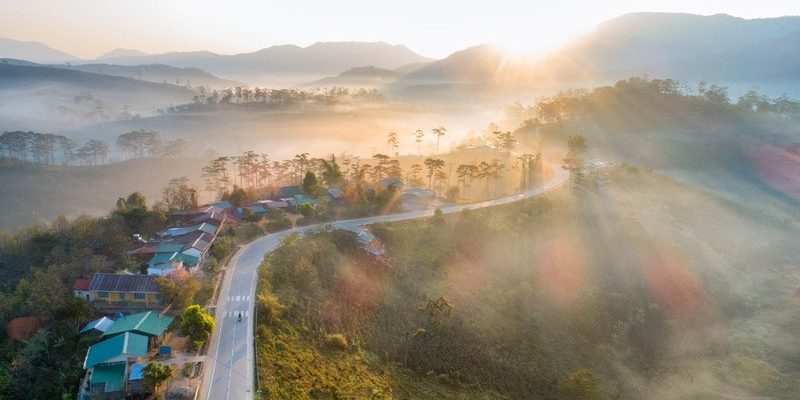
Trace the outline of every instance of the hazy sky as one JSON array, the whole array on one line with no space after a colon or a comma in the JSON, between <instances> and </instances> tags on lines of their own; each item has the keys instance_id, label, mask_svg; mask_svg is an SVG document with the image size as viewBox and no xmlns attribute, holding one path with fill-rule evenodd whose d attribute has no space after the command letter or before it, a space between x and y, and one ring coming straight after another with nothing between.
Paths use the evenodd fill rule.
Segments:
<instances>
[{"instance_id":1,"label":"hazy sky","mask_svg":"<svg viewBox=\"0 0 800 400\"><path fill-rule=\"evenodd\" d=\"M630 1L615 0L601 1L561 0L548 2L495 0L479 1L470 0L454 1L427 0L381 1L330 0L316 1L196 0L190 1L145 0L0 0L0 36L21 40L39 41L57 49L85 58L92 58L114 48L132 48L148 52L183 51L205 49L222 53L249 52L272 45L291 43L305 46L317 41L384 41L394 44L404 44L421 54L438 58L460 49L480 43L496 43L518 52L534 53L551 49L592 28L602 21L628 12L643 11L687 12L701 14L725 13L746 18L770 17L800 14L800 1L656 0Z\"/></svg>"}]
</instances>

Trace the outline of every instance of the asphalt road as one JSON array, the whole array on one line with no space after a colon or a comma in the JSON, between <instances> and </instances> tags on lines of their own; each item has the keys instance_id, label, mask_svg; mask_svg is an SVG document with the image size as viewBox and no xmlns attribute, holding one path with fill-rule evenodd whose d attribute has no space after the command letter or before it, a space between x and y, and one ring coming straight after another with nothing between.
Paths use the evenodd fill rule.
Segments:
<instances>
[{"instance_id":1,"label":"asphalt road","mask_svg":"<svg viewBox=\"0 0 800 400\"><path fill-rule=\"evenodd\" d=\"M223 281L216 307L216 326L211 338L203 379L202 388L199 398L209 400L252 399L254 390L254 335L253 318L258 267L266 254L278 247L282 238L294 233L302 233L308 230L327 225L341 228L412 219L433 216L433 210L425 210L355 219L302 227L266 235L252 242L238 252L230 262ZM468 209L476 209L511 203L517 201L538 196L562 185L568 180L569 173L557 166L550 166L555 172L555 176L547 182L522 193L476 203L442 208L443 213L453 213ZM238 313L242 313L242 322L238 321Z\"/></svg>"}]
</instances>

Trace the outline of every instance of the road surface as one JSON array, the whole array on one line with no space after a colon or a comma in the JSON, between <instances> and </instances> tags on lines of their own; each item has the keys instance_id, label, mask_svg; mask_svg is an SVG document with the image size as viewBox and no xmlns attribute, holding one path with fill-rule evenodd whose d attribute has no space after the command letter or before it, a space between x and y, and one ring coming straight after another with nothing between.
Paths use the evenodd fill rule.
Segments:
<instances>
[{"instance_id":1,"label":"road surface","mask_svg":"<svg viewBox=\"0 0 800 400\"><path fill-rule=\"evenodd\" d=\"M258 267L266 254L279 246L281 240L288 235L305 231L327 225L343 228L386 222L398 221L433 216L433 210L417 211L347 220L295 228L290 230L269 234L257 239L238 251L229 263L216 305L216 326L211 338L204 373L200 398L208 400L252 399L254 391L254 335L253 318ZM557 166L550 166L556 175L550 180L525 192L496 199L464 205L443 207L443 213L453 213L468 209L476 209L506 204L538 196L560 186L567 181L569 173ZM242 313L242 322L238 321L238 313Z\"/></svg>"}]
</instances>

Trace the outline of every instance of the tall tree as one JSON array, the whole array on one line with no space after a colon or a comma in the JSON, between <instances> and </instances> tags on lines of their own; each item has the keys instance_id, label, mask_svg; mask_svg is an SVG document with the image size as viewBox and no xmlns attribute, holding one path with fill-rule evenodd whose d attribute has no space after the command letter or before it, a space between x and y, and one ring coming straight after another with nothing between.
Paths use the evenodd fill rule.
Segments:
<instances>
[{"instance_id":1,"label":"tall tree","mask_svg":"<svg viewBox=\"0 0 800 400\"><path fill-rule=\"evenodd\" d=\"M423 141L424 135L425 135L423 130L416 130L415 133L415 140L418 146L418 155L421 155L421 142Z\"/></svg>"},{"instance_id":2,"label":"tall tree","mask_svg":"<svg viewBox=\"0 0 800 400\"><path fill-rule=\"evenodd\" d=\"M220 196L230 187L231 183L228 173L228 169L227 165L229 161L229 157L219 157L210 161L209 164L202 168L202 175L205 181L205 190L211 192L215 193Z\"/></svg>"},{"instance_id":3,"label":"tall tree","mask_svg":"<svg viewBox=\"0 0 800 400\"><path fill-rule=\"evenodd\" d=\"M189 179L186 177L172 178L162 192L162 199L167 206L169 210L183 210L195 208L198 206L198 198L197 191L189 185Z\"/></svg>"},{"instance_id":4,"label":"tall tree","mask_svg":"<svg viewBox=\"0 0 800 400\"><path fill-rule=\"evenodd\" d=\"M443 167L445 166L445 162L443 160L436 158L427 158L424 163L428 171L427 176L429 180L429 188L434 190L434 180L438 178L443 172Z\"/></svg>"},{"instance_id":5,"label":"tall tree","mask_svg":"<svg viewBox=\"0 0 800 400\"><path fill-rule=\"evenodd\" d=\"M399 148L399 142L398 137L396 132L391 132L388 134L387 143L387 154L392 155L392 154L397 155L397 151Z\"/></svg>"},{"instance_id":6,"label":"tall tree","mask_svg":"<svg viewBox=\"0 0 800 400\"><path fill-rule=\"evenodd\" d=\"M410 173L406 178L408 186L413 187L418 187L424 184L421 177L422 165L415 163L410 166Z\"/></svg>"},{"instance_id":7,"label":"tall tree","mask_svg":"<svg viewBox=\"0 0 800 400\"><path fill-rule=\"evenodd\" d=\"M436 135L437 139L436 150L436 154L439 154L439 150L440 138L446 134L446 128L442 127L438 127L432 129L433 134Z\"/></svg>"},{"instance_id":8,"label":"tall tree","mask_svg":"<svg viewBox=\"0 0 800 400\"><path fill-rule=\"evenodd\" d=\"M322 171L322 177L325 184L329 187L337 186L341 186L344 182L344 176L338 163L337 162L335 155L332 154L329 160L321 159Z\"/></svg>"}]
</instances>

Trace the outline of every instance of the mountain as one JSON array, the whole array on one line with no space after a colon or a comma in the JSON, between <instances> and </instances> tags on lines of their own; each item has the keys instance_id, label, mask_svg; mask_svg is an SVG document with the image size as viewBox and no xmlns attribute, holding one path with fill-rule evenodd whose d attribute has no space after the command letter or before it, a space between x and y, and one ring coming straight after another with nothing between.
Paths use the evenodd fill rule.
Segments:
<instances>
[{"instance_id":1,"label":"mountain","mask_svg":"<svg viewBox=\"0 0 800 400\"><path fill-rule=\"evenodd\" d=\"M143 116L150 116L158 109L192 101L193 91L181 86L149 82L121 77L74 70L64 66L50 66L16 60L0 59L0 127L5 130L61 131L94 123L122 119L137 119Z\"/></svg>"},{"instance_id":2,"label":"mountain","mask_svg":"<svg viewBox=\"0 0 800 400\"><path fill-rule=\"evenodd\" d=\"M533 60L512 58L493 45L479 45L456 52L441 60L431 62L413 69L408 73L402 76L393 86L400 88L404 87L424 85L479 85L504 89L528 87L536 82Z\"/></svg>"},{"instance_id":3,"label":"mountain","mask_svg":"<svg viewBox=\"0 0 800 400\"><path fill-rule=\"evenodd\" d=\"M95 89L111 89L129 91L152 91L180 95L192 94L191 90L178 86L148 82L115 76L86 72L60 66L52 66L36 64L17 60L0 59L0 89L18 88L29 84L34 85L53 83L59 83L75 85L88 90Z\"/></svg>"},{"instance_id":4,"label":"mountain","mask_svg":"<svg viewBox=\"0 0 800 400\"><path fill-rule=\"evenodd\" d=\"M105 53L94 60L103 60L111 58L124 57L131 57L146 56L149 54L138 50L132 49L118 48Z\"/></svg>"},{"instance_id":5,"label":"mountain","mask_svg":"<svg viewBox=\"0 0 800 400\"><path fill-rule=\"evenodd\" d=\"M320 77L338 74L355 67L370 65L380 68L389 69L397 68L411 63L426 62L430 60L413 52L403 45L392 45L382 42L318 42L306 47L287 45L274 46L254 52L231 55L222 55L206 51L192 52L175 52L156 55L134 56L120 56L104 58L105 62L124 65L165 64L177 67L192 67L201 69L216 75L235 79L250 78L266 75L284 74L313 75Z\"/></svg>"},{"instance_id":6,"label":"mountain","mask_svg":"<svg viewBox=\"0 0 800 400\"><path fill-rule=\"evenodd\" d=\"M31 42L21 41L5 38L0 38L0 58L6 58L19 59L42 63L63 63L69 61L76 61L78 58L69 54L56 50L38 42Z\"/></svg>"},{"instance_id":7,"label":"mountain","mask_svg":"<svg viewBox=\"0 0 800 400\"><path fill-rule=\"evenodd\" d=\"M384 85L393 82L403 74L394 70L383 69L372 66L352 68L334 77L328 77L312 82L310 86L347 86L370 87L375 87Z\"/></svg>"},{"instance_id":8,"label":"mountain","mask_svg":"<svg viewBox=\"0 0 800 400\"><path fill-rule=\"evenodd\" d=\"M244 85L242 83L230 80L222 79L202 70L194 68L179 68L161 64L142 65L134 66L107 64L84 64L65 67L71 69L86 72L109 75L160 83L170 83L182 86L188 84L195 86L202 85L213 88L224 88Z\"/></svg>"},{"instance_id":9,"label":"mountain","mask_svg":"<svg viewBox=\"0 0 800 400\"><path fill-rule=\"evenodd\" d=\"M800 64L794 60L800 59L797 42L800 31L800 17L787 17L750 20L723 14L708 16L668 13L631 13L612 19L600 25L594 32L587 34L543 60L539 68L543 74L555 79L584 78L615 79L631 75L650 74L686 79L763 79L783 69L790 69Z\"/></svg>"}]
</instances>

